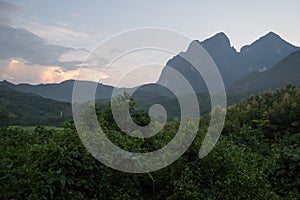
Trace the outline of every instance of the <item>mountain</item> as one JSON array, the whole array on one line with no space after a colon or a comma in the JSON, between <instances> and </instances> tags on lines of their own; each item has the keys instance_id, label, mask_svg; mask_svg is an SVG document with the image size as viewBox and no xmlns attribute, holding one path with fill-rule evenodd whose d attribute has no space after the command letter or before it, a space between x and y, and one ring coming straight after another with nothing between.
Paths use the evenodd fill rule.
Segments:
<instances>
[{"instance_id":1,"label":"mountain","mask_svg":"<svg viewBox=\"0 0 300 200\"><path fill-rule=\"evenodd\" d=\"M285 85L290 84L300 86L300 50L292 53L282 60L277 64L273 67L265 71L259 72L252 72L231 86L229 91L233 93L240 93L238 94L247 93L258 93L264 91L268 89L274 89L279 88Z\"/></svg>"},{"instance_id":2,"label":"mountain","mask_svg":"<svg viewBox=\"0 0 300 200\"><path fill-rule=\"evenodd\" d=\"M9 119L9 125L60 125L66 120L71 118L71 105L68 103L55 101L53 100L44 98L35 94L23 93L15 91L7 87L0 85L0 112L1 124L5 124L3 121L4 114L6 114L5 118Z\"/></svg>"},{"instance_id":3,"label":"mountain","mask_svg":"<svg viewBox=\"0 0 300 200\"><path fill-rule=\"evenodd\" d=\"M210 38L200 42L196 40L192 41L187 50L178 54L168 61L162 71L157 83L144 85L139 87L138 91L145 92L161 98L175 98L174 94L167 88L170 87L176 88L176 95L185 95L189 93L188 89L182 81L181 76L174 73L174 69L181 74L187 80L197 93L207 93L207 88L203 79L190 63L185 60L184 57L189 57L201 64L201 60L207 55L202 52L203 48L207 51L217 66L222 76L225 86L227 90L237 81L241 79L250 73L253 77L254 72L263 71L269 69L289 54L299 49L285 41L277 34L270 32L249 45L242 47L240 53L232 46L227 36L223 33L219 33ZM74 80L68 80L60 83L32 85L28 84L13 84L6 81L0 81L0 86L4 86L19 92L30 93L39 95L43 97L59 101L68 102L72 102L72 96ZM82 89L82 94L83 100L88 101L94 97L88 95L88 89L97 86L95 97L98 101L103 101L111 98L114 87L93 82L87 81L78 81ZM131 93L135 88L117 88L117 94L121 94L125 91Z\"/></svg>"},{"instance_id":4,"label":"mountain","mask_svg":"<svg viewBox=\"0 0 300 200\"><path fill-rule=\"evenodd\" d=\"M174 69L184 76L184 78L188 80L192 87L198 92L202 92L206 91L206 86L204 81L200 74L196 72L193 66L187 61L183 58L187 55L191 55L197 59L197 57L206 56L202 55L202 46L209 53L218 67L223 73L222 75L227 74L227 70L232 66L235 59L237 53L235 49L230 46L229 38L223 33L219 33L213 37L202 42L195 40L190 44L186 52L182 52L171 59L167 63L162 72L158 81L158 83L165 85L176 85L176 82L178 82L179 77L173 74L168 67Z\"/></svg>"},{"instance_id":5,"label":"mountain","mask_svg":"<svg viewBox=\"0 0 300 200\"><path fill-rule=\"evenodd\" d=\"M260 71L268 69L285 57L299 48L292 45L285 41L272 31L249 45L242 47L240 52L237 52L235 48L231 46L230 41L224 33L219 33L208 39L201 42L196 40L191 43L186 52L182 52L182 54L189 54L198 59L202 56L201 50L202 46L209 54L217 66L222 76L226 88L252 71ZM192 65L188 62L179 54L168 61L165 68L163 69L160 77L157 83L166 84L173 84L177 81L178 77L171 75L170 71L167 67L171 67L181 73L191 84L196 91L197 92L206 92L206 87L205 83L200 75L196 73Z\"/></svg>"},{"instance_id":6,"label":"mountain","mask_svg":"<svg viewBox=\"0 0 300 200\"><path fill-rule=\"evenodd\" d=\"M291 53L300 48L298 48L290 44L284 40L278 35L273 32L269 32L269 33L262 37L257 40L251 44L241 48L239 60L243 67L245 67L248 71L262 71L268 69L276 64Z\"/></svg>"},{"instance_id":7,"label":"mountain","mask_svg":"<svg viewBox=\"0 0 300 200\"><path fill-rule=\"evenodd\" d=\"M54 100L66 102L70 102L72 101L72 97L73 87L75 80L68 80L60 83L46 84L33 85L27 84L18 84L16 85L4 80L5 81L0 81L0 85L7 87L13 90L25 93L30 93L34 94L39 95L45 98L49 98ZM97 85L96 99L105 99L110 98L114 87L101 84ZM98 83L87 81L78 81L82 87L89 88L93 87L94 85Z\"/></svg>"}]
</instances>

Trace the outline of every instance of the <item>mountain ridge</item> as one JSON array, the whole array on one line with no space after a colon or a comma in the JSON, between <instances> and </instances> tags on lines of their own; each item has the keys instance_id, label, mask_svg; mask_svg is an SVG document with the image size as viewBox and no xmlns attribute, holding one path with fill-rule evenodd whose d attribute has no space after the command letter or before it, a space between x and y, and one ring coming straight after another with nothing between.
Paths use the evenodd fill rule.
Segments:
<instances>
[{"instance_id":1,"label":"mountain ridge","mask_svg":"<svg viewBox=\"0 0 300 200\"><path fill-rule=\"evenodd\" d=\"M242 78L252 71L260 71L268 69L272 67L289 54L299 49L299 48L285 41L278 35L273 32L270 32L261 37L250 44L242 47L240 52L237 52L235 48L231 44L229 39L223 31L201 42L197 40L192 42L184 53L189 54L195 54L195 52L191 52L191 48L197 51L196 45L202 46L206 50L217 66L222 76L226 88L230 88L230 85ZM196 92L207 92L205 83L199 73L195 72L194 68L189 62L177 55L172 58L167 62L166 66L173 68L179 72L189 81ZM175 84L175 82L178 78L169 76L170 72L166 67L162 71L161 75L159 78L158 83L167 84Z\"/></svg>"},{"instance_id":2,"label":"mountain ridge","mask_svg":"<svg viewBox=\"0 0 300 200\"><path fill-rule=\"evenodd\" d=\"M209 38L203 41L196 40L192 41L186 51L179 54L168 60L166 65L178 71L190 82L196 93L208 93L206 85L202 77L197 73L195 73L194 67L179 55L183 54L187 54L191 53L194 57L197 57L197 49L203 47L209 54L212 57L220 72L224 81L226 89L228 89L235 83L245 77L251 72L262 71L272 68L277 63L291 53L299 49L299 48L285 41L277 34L273 32L269 32L248 45L242 46L240 53L232 46L230 40L224 32L220 32ZM37 84L38 85L24 84L14 84L7 81L0 81L0 84L17 91L21 92L37 94L45 98L49 98L60 101L68 102L72 102L72 95L74 80L70 79L71 80L65 80L59 83ZM158 85L160 84L164 85L173 84L177 84L178 79L175 77L169 77L169 74L164 67L157 83L143 85L140 89L143 91L154 92L162 96L174 97L170 92ZM114 88L113 86L97 83L90 81L78 81L84 84L88 87L91 84L97 84L96 99L110 99ZM135 88L117 88L119 95L125 91L131 92ZM184 95L185 89L183 91L178 93ZM280 52L278 52L278 48L282 48Z\"/></svg>"},{"instance_id":3,"label":"mountain ridge","mask_svg":"<svg viewBox=\"0 0 300 200\"><path fill-rule=\"evenodd\" d=\"M241 94L246 93L251 94L260 93L268 89L272 89L271 90L283 87L285 85L291 84L293 85L300 86L300 49L290 54L279 62L273 67L265 71L261 72L251 72L245 77L235 83L230 87L229 92L237 94Z\"/></svg>"}]
</instances>

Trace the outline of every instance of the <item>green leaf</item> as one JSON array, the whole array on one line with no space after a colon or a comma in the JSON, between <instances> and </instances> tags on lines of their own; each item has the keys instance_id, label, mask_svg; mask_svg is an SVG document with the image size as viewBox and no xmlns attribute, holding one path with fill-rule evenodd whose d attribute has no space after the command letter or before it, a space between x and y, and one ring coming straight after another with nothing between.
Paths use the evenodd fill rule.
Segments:
<instances>
[{"instance_id":1,"label":"green leaf","mask_svg":"<svg viewBox=\"0 0 300 200\"><path fill-rule=\"evenodd\" d=\"M61 177L60 175L60 182L64 189L66 182L66 177L62 175Z\"/></svg>"},{"instance_id":2,"label":"green leaf","mask_svg":"<svg viewBox=\"0 0 300 200\"><path fill-rule=\"evenodd\" d=\"M152 181L153 183L154 181L154 179L152 175L150 174L152 173L147 172L147 173L149 177Z\"/></svg>"}]
</instances>

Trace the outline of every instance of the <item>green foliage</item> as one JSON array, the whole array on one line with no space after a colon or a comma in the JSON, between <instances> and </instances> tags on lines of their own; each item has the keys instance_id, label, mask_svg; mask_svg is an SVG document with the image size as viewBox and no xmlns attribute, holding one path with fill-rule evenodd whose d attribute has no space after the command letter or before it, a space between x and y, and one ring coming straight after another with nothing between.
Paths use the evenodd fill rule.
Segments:
<instances>
[{"instance_id":1,"label":"green foliage","mask_svg":"<svg viewBox=\"0 0 300 200\"><path fill-rule=\"evenodd\" d=\"M298 199L299 193L298 188L300 188L299 145L300 137L299 139L300 126L299 122L300 116L300 89L289 85L274 92L269 91L261 95L253 96L228 109L228 115L225 127L224 132L229 138L237 144L244 145L254 153L259 155L259 160L265 169L269 181L274 191L283 198L292 199Z\"/></svg>"},{"instance_id":2,"label":"green foliage","mask_svg":"<svg viewBox=\"0 0 300 200\"><path fill-rule=\"evenodd\" d=\"M247 127L256 128L263 130L264 137L270 140L270 143L280 140L283 136L287 134L300 132L300 125L299 121L300 117L300 89L289 85L279 90L279 89L274 92L269 91L261 95L252 96L247 99L243 100L239 103L228 109L227 122L224 130L224 134L233 133L231 132L237 133L243 126Z\"/></svg>"},{"instance_id":3,"label":"green foliage","mask_svg":"<svg viewBox=\"0 0 300 200\"><path fill-rule=\"evenodd\" d=\"M284 197L288 197L291 199L297 199L300 195L299 189L300 187L300 147L294 145L294 147L284 147L279 153L274 162L274 167L270 168L268 171L269 178L273 188L280 195Z\"/></svg>"},{"instance_id":4,"label":"green foliage","mask_svg":"<svg viewBox=\"0 0 300 200\"><path fill-rule=\"evenodd\" d=\"M199 126L199 131L192 145L185 154L170 166L154 172L142 174L132 174L116 171L98 162L84 147L76 132L73 122L64 123L64 129L51 129L38 126L34 130L15 127L0 129L0 199L289 199L299 199L300 169L299 163L300 147L299 114L300 110L299 95L299 88L289 86L275 92L268 92L258 96L253 96L229 108L223 134L214 148L205 158L199 159L198 154L210 120L210 115L202 117ZM158 134L150 138L145 139L133 138L121 132L113 119L110 108L103 108L97 111L99 121L108 137L116 144L124 149L135 152L147 152L161 148L171 141L180 126L178 121L168 122ZM143 111L137 110L135 103L130 102L130 113L136 123L142 125L147 125L150 117ZM118 98L128 98L124 96Z\"/></svg>"}]
</instances>

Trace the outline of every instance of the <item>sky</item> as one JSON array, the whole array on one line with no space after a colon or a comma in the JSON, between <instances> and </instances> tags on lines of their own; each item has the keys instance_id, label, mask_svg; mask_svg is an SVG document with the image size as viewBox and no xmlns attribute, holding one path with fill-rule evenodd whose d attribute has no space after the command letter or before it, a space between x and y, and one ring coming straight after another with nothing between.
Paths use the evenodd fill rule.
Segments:
<instances>
[{"instance_id":1,"label":"sky","mask_svg":"<svg viewBox=\"0 0 300 200\"><path fill-rule=\"evenodd\" d=\"M49 1L43 0L0 0L0 79L16 83L29 83L34 84L60 82L68 79L99 80L96 71L102 70L101 81L106 84L114 85L122 75L129 71L129 66L134 64L137 59L144 60L154 56L144 56L148 53L132 55L118 63L118 71L104 71L105 66L90 67L86 66L82 69L82 63L91 53L100 44L105 40L121 32L142 27L156 27L174 30L201 41L210 37L219 32L223 32L230 38L231 44L238 50L244 45L249 44L270 31L277 33L285 40L300 47L300 11L300 0L281 1L277 0L258 0L246 1L230 0L226 1L214 0L191 0L187 1L175 0L154 1L138 0L112 0L108 1L100 0L66 0L62 1L54 0ZM124 86L133 86L148 82L154 82L158 79L162 66L148 66L132 75L127 81L123 81ZM165 63L173 55L165 54L158 54L154 59L161 63ZM149 55L154 53L148 51ZM80 76L78 75L81 66Z\"/></svg>"}]
</instances>

